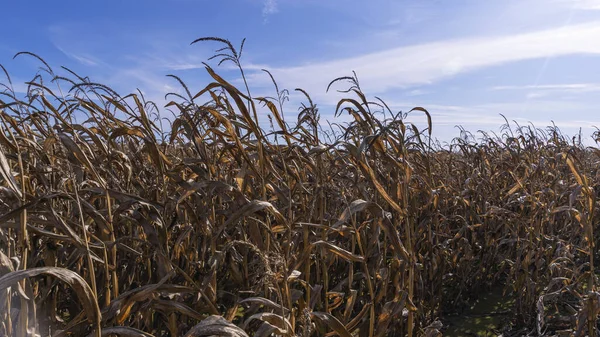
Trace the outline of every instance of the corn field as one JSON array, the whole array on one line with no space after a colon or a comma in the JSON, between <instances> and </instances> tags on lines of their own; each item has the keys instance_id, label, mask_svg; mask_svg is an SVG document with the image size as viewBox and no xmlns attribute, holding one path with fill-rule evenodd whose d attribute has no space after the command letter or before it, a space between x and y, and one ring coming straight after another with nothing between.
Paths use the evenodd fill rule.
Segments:
<instances>
[{"instance_id":1,"label":"corn field","mask_svg":"<svg viewBox=\"0 0 600 337\"><path fill-rule=\"evenodd\" d=\"M220 38L200 38L193 43L221 45L213 60L237 66L243 85L236 88L207 63L205 69L212 80L203 88L190 89L180 77L170 75L181 87L180 93L167 93L167 108L175 113L173 118L163 118L163 111L139 92L123 96L64 67L60 77L41 57L24 51L15 57L34 58L42 68L28 84L26 95L15 93L6 69L0 104L0 336L363 336L441 336L445 330L444 317L460 312L486 290L501 287L506 297L516 300L505 335L597 335L600 309L595 266L598 214L595 208L600 187L600 149L583 145L580 137L569 138L556 127L542 129L507 122L499 135L482 132L476 136L465 131L444 146L431 136L435 124L426 108L416 106L409 114L427 117L424 129L408 121L406 113L393 113L382 99L371 101L364 95L356 75L334 79L328 89L346 92L333 113L352 117L352 122L324 125L317 107L305 90L295 89L306 98L295 115L283 114L289 91L280 89L272 76L274 97L252 97L242 65L240 49Z\"/></svg>"}]
</instances>

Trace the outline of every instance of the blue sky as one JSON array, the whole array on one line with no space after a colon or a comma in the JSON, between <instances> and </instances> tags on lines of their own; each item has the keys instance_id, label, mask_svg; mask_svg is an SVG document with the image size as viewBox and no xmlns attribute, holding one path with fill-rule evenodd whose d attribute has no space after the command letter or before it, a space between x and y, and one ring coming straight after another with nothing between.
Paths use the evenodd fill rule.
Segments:
<instances>
[{"instance_id":1,"label":"blue sky","mask_svg":"<svg viewBox=\"0 0 600 337\"><path fill-rule=\"evenodd\" d=\"M229 39L236 44L247 38L243 59L254 95L274 95L270 80L260 69L270 69L281 87L292 89L299 87L308 91L319 106L323 119L333 120L333 110L339 94L324 90L331 79L356 71L365 92L371 97L380 96L396 111L422 106L432 112L435 136L446 141L459 134L456 124L474 132L480 129L498 131L503 120L501 114L524 125L531 121L538 127L549 126L553 120L565 133L573 134L581 128L588 137L600 123L600 0L368 0L240 0L218 1L192 0L98 1L58 1L8 2L3 5L5 33L0 37L0 63L6 67L17 84L35 76L38 65L32 58L11 59L16 52L29 51L39 54L55 68L64 65L95 81L107 84L123 94L141 89L147 97L163 104L165 92L179 90L178 83L164 75L177 74L196 92L209 82L202 65L218 45L206 43L189 46L197 37L216 36ZM286 108L287 119L296 113L300 97L293 95ZM226 67L219 70L233 81L238 81L236 73ZM418 113L408 119L424 123ZM15 89L25 90L22 83Z\"/></svg>"}]
</instances>

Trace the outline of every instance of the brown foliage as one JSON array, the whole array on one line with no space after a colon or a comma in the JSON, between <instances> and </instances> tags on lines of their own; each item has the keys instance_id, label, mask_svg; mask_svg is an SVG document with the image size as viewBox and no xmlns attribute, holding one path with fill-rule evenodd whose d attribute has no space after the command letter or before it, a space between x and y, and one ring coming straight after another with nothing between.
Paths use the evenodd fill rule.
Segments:
<instances>
[{"instance_id":1,"label":"brown foliage","mask_svg":"<svg viewBox=\"0 0 600 337\"><path fill-rule=\"evenodd\" d=\"M166 131L159 111L139 93L122 97L109 88L73 74L75 79L57 76L45 62L44 76L36 76L23 98L6 88L0 103L0 335L44 335L201 336L218 333L230 336L311 335L346 336L436 335L442 327L438 317L461 308L485 288L503 283L508 296L516 297L515 323L537 328L539 334L561 329L583 334L595 328L598 308L594 265L597 217L595 210L598 181L598 151L564 137L557 128L509 127L499 136L483 134L477 144L466 131L444 148L430 138L432 123L428 111L419 107L412 110L428 115L427 133L407 121L404 113L386 119L387 105L367 102L355 76L336 79L351 81L350 97L339 101L336 114L349 113L355 120L336 131L321 128L318 110L308 95L295 123L286 122L282 107L287 93L276 86L277 98L252 98L248 89L244 93L205 66L213 81L193 96L180 79L188 97L173 94L177 99L166 106L178 110ZM239 52L226 40L207 38L198 40L225 43L221 60L235 63L242 71ZM277 120L278 130L266 131L258 117L263 112ZM377 109L383 109L384 118L376 118Z\"/></svg>"}]
</instances>

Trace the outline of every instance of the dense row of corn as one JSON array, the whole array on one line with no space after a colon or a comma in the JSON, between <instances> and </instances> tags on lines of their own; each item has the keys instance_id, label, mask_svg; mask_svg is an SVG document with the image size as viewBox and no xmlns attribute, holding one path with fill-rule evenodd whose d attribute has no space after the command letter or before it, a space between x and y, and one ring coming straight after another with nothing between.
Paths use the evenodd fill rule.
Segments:
<instances>
[{"instance_id":1,"label":"dense row of corn","mask_svg":"<svg viewBox=\"0 0 600 337\"><path fill-rule=\"evenodd\" d=\"M430 125L422 131L381 102L369 104L354 76L333 81L351 83L347 98L340 101L336 113L352 115L355 121L327 132L321 128L318 111L308 95L295 120L286 120L282 114L286 93L275 85L276 98L251 97L248 89L239 90L206 66L213 82L194 95L180 79L183 95L169 94L177 115L165 132L157 109L140 94L124 96L69 71L70 78L58 76L42 59L42 72L29 83L27 96L12 93L9 77L0 102L0 335L38 335L203 336L220 333L229 336L309 336L334 335L347 336L438 335L440 317L465 305L489 286L506 285L506 294L515 298L514 324L531 328L534 334L549 334L558 329L592 335L599 309L594 270L596 213L599 151L563 136L557 128L505 127L500 136L484 134L478 144L465 132L444 148L431 140L431 116L421 107L412 113L426 114ZM240 53L228 41L211 38L224 44L220 57L238 66ZM260 109L268 111L271 127L258 118Z\"/></svg>"}]
</instances>

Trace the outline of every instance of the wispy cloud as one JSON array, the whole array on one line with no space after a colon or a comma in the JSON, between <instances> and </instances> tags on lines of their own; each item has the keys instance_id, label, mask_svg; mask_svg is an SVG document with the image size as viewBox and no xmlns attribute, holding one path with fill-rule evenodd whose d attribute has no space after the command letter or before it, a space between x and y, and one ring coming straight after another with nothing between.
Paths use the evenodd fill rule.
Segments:
<instances>
[{"instance_id":1,"label":"wispy cloud","mask_svg":"<svg viewBox=\"0 0 600 337\"><path fill-rule=\"evenodd\" d=\"M323 91L331 79L349 74L352 70L356 71L364 87L373 92L383 92L395 88L404 88L417 85L428 84L463 73L482 68L524 60L580 54L600 54L600 44L596 43L600 38L600 22L590 23L506 36L492 36L456 39L396 48L349 58L304 65L270 69L278 80L286 85L293 85ZM255 74L251 80L267 82L269 80L261 75Z\"/></svg>"},{"instance_id":2,"label":"wispy cloud","mask_svg":"<svg viewBox=\"0 0 600 337\"><path fill-rule=\"evenodd\" d=\"M368 98L382 97L394 112L407 111L416 106L426 107L434 117L434 135L444 139L457 133L453 125L466 125L472 130L495 128L503 122L500 112L510 118L522 118L544 126L553 120L565 127L588 126L590 122L576 122L572 119L593 120L596 95L583 93L600 92L600 84L583 67L593 69L600 60L600 20L596 11L584 12L600 6L600 0L497 0L488 2L466 1L468 6L441 5L436 1L422 1L417 4L403 5L391 0L376 0L377 5L356 0L348 3L344 0L305 0L301 1L257 0L242 2L246 6L237 19L253 10L262 12L243 33L249 40L242 62L254 96L275 96L271 78L260 69L269 69L281 88L290 89L290 100L284 107L287 120L294 120L298 105L307 99L293 88L305 88L320 108L323 121L332 119L338 99L349 94L338 94L336 89L348 89L348 84L337 84L326 94L327 84L336 77L350 75L355 71ZM146 97L162 105L166 91L183 93L178 82L164 75L171 73L180 76L194 93L212 80L201 68L218 46L208 43L189 46L195 35L187 35L176 28L160 33L149 29L124 37L123 30L100 29L91 33L78 23L62 23L50 31L51 42L63 47L66 56L80 64L82 74L125 93L140 88ZM352 30L342 25L316 24L305 29L300 25L281 25L272 37L270 28L262 24L275 16L285 22L314 14L338 16L338 22L360 22L360 29ZM244 86L232 65L226 63L217 70L224 78L237 85ZM535 70L549 58L553 61L542 79L535 80ZM234 42L239 33L233 25L218 34ZM284 33L292 37L274 44L264 42ZM410 118L425 126L426 122L422 114L412 113ZM337 47L326 46L325 41L335 41ZM301 49L295 41L305 38ZM106 27L122 27L111 21ZM571 55L586 55L594 57L577 57L577 62ZM537 8L535 17L526 14ZM344 114L338 121L353 118ZM294 11L285 10L284 6L294 7ZM81 38L81 31L86 31L86 38ZM432 23L447 22L439 26ZM450 16L455 19L443 21Z\"/></svg>"},{"instance_id":3,"label":"wispy cloud","mask_svg":"<svg viewBox=\"0 0 600 337\"><path fill-rule=\"evenodd\" d=\"M600 10L600 1L598 0L562 0L562 2L569 3L575 8L587 10Z\"/></svg>"},{"instance_id":4,"label":"wispy cloud","mask_svg":"<svg viewBox=\"0 0 600 337\"><path fill-rule=\"evenodd\" d=\"M562 90L600 90L600 84L596 83L574 83L572 84L555 84L539 85L509 86L498 86L491 88L494 90L511 90L534 89Z\"/></svg>"},{"instance_id":5,"label":"wispy cloud","mask_svg":"<svg viewBox=\"0 0 600 337\"><path fill-rule=\"evenodd\" d=\"M420 96L422 95L429 94L432 92L425 90L419 89L415 89L410 91L405 95L410 96Z\"/></svg>"},{"instance_id":6,"label":"wispy cloud","mask_svg":"<svg viewBox=\"0 0 600 337\"><path fill-rule=\"evenodd\" d=\"M3 83L8 86L11 90L18 94L26 94L28 89L27 84L24 84L28 81L13 78L12 81L12 85L8 85L8 81L4 81ZM0 92L4 92L9 90L8 89L3 87L0 87Z\"/></svg>"},{"instance_id":7,"label":"wispy cloud","mask_svg":"<svg viewBox=\"0 0 600 337\"><path fill-rule=\"evenodd\" d=\"M86 66L96 66L99 64L99 60L93 57L88 55L84 55L71 52L68 51L56 44L53 45L61 52L68 57Z\"/></svg>"},{"instance_id":8,"label":"wispy cloud","mask_svg":"<svg viewBox=\"0 0 600 337\"><path fill-rule=\"evenodd\" d=\"M277 0L264 0L262 12L263 18L266 21L270 15L277 13L278 9L277 4Z\"/></svg>"},{"instance_id":9,"label":"wispy cloud","mask_svg":"<svg viewBox=\"0 0 600 337\"><path fill-rule=\"evenodd\" d=\"M545 128L553 123L569 134L574 134L580 128L589 133L595 130L593 126L600 126L600 124L591 117L595 108L585 103L569 102L553 99L545 99L531 102L527 107L525 112L522 102L518 101L477 104L454 105L440 104L426 104L425 106L431 114L433 122L433 136L447 139L449 135L455 134L454 126L461 125L473 131L478 129L487 130L498 130L499 126L506 122L500 114L505 115L511 123L515 121L522 125L531 123L536 127ZM386 101L393 111L401 110L406 111L419 104L414 101L391 101ZM424 127L428 124L423 113L413 113L408 115L408 121ZM580 111L576 116L564 113L571 111Z\"/></svg>"},{"instance_id":10,"label":"wispy cloud","mask_svg":"<svg viewBox=\"0 0 600 337\"><path fill-rule=\"evenodd\" d=\"M548 96L549 94L549 92L543 91L535 91L533 92L529 92L526 96L527 99L536 99Z\"/></svg>"},{"instance_id":11,"label":"wispy cloud","mask_svg":"<svg viewBox=\"0 0 600 337\"><path fill-rule=\"evenodd\" d=\"M552 92L575 93L583 93L596 92L600 91L600 83L573 83L571 84L556 84L534 85L524 85L496 86L491 89L494 90L509 90L513 91L530 90L535 91L528 95L532 95L532 98L544 96Z\"/></svg>"}]
</instances>

